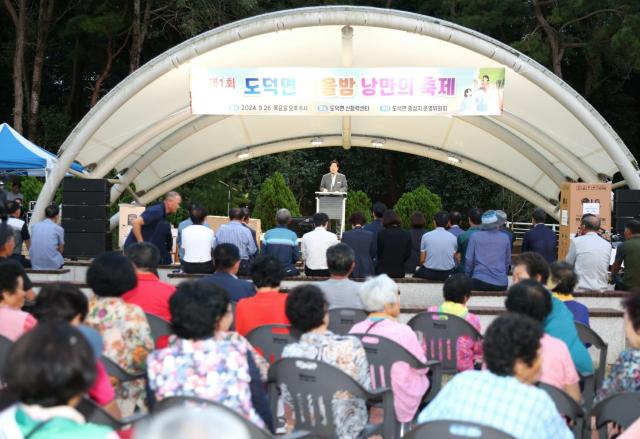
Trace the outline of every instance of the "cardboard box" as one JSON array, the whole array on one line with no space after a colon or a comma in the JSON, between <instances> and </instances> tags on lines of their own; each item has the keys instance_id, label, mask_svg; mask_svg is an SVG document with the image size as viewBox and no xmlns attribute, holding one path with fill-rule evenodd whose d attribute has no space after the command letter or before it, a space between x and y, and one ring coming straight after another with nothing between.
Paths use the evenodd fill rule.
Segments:
<instances>
[{"instance_id":1,"label":"cardboard box","mask_svg":"<svg viewBox=\"0 0 640 439\"><path fill-rule=\"evenodd\" d=\"M564 260L569 250L570 241L578 231L580 227L582 216L587 213L593 214L599 217L601 222L601 227L605 232L606 236L610 235L611 225L611 183L563 183L561 187L560 212L560 223L558 253L558 260Z\"/></svg>"},{"instance_id":2,"label":"cardboard box","mask_svg":"<svg viewBox=\"0 0 640 439\"><path fill-rule=\"evenodd\" d=\"M131 230L132 221L144 212L145 208L144 206L129 204L119 204L119 232L118 247L122 249L124 242L129 234Z\"/></svg>"}]
</instances>

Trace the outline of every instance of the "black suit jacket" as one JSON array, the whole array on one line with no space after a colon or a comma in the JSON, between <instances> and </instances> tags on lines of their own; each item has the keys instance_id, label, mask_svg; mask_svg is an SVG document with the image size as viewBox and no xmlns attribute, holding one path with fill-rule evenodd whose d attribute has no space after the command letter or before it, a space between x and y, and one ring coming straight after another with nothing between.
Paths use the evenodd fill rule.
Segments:
<instances>
[{"instance_id":1,"label":"black suit jacket","mask_svg":"<svg viewBox=\"0 0 640 439\"><path fill-rule=\"evenodd\" d=\"M216 285L225 290L228 294L231 302L236 302L242 299L254 296L256 293L254 286L251 282L235 278L235 277L228 273L219 271L201 278L201 281Z\"/></svg>"},{"instance_id":2,"label":"black suit jacket","mask_svg":"<svg viewBox=\"0 0 640 439\"><path fill-rule=\"evenodd\" d=\"M538 224L525 233L522 244L522 252L531 251L541 254L549 263L554 262L557 258L556 248L557 240L555 233L544 224Z\"/></svg>"},{"instance_id":3,"label":"black suit jacket","mask_svg":"<svg viewBox=\"0 0 640 439\"><path fill-rule=\"evenodd\" d=\"M376 270L376 274L386 273L389 277L401 278L405 277L405 263L410 258L412 242L410 233L398 227L383 228L377 235L377 252L378 256Z\"/></svg>"},{"instance_id":4,"label":"black suit jacket","mask_svg":"<svg viewBox=\"0 0 640 439\"><path fill-rule=\"evenodd\" d=\"M355 252L355 268L351 276L355 278L363 278L374 275L375 270L374 259L377 254L377 245L376 236L371 232L367 231L360 227L343 233L341 240L342 243L349 245Z\"/></svg>"}]
</instances>

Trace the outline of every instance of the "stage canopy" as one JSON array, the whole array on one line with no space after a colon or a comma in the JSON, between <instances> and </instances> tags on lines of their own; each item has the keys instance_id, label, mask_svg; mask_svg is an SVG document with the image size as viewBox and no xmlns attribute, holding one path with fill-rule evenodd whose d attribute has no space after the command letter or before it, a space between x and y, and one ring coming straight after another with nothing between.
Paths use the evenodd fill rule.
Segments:
<instances>
[{"instance_id":1,"label":"stage canopy","mask_svg":"<svg viewBox=\"0 0 640 439\"><path fill-rule=\"evenodd\" d=\"M4 172L12 174L35 176L46 176L47 172L53 168L57 160L55 155L45 150L26 139L5 122L0 125L0 172ZM79 165L75 163L70 167L77 172L82 172L83 168Z\"/></svg>"},{"instance_id":2,"label":"stage canopy","mask_svg":"<svg viewBox=\"0 0 640 439\"><path fill-rule=\"evenodd\" d=\"M61 160L38 200L37 216L50 200L68 165L75 159L91 171L90 177L102 178L115 169L121 182L113 187L111 201L115 202L128 185L133 185L141 203L147 203L178 186L211 171L253 157L296 149L334 146L383 148L427 157L469 170L512 190L557 218L560 184L566 181L607 182L618 170L631 188L640 189L638 166L632 154L606 121L574 90L542 66L516 50L475 31L431 17L392 10L363 7L332 6L282 11L241 20L194 37L151 60L109 92L81 121L60 148ZM372 116L194 115L190 105L190 73L197 69L276 68L280 67L346 68L425 67L446 69L457 68L505 68L503 113L496 116Z\"/></svg>"}]
</instances>

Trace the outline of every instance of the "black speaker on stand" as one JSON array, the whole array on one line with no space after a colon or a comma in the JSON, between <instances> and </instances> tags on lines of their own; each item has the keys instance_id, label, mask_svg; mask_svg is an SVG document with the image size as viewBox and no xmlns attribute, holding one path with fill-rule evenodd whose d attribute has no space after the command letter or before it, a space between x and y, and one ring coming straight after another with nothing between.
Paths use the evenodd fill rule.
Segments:
<instances>
[{"instance_id":1,"label":"black speaker on stand","mask_svg":"<svg viewBox=\"0 0 640 439\"><path fill-rule=\"evenodd\" d=\"M614 192L614 220L613 222L615 233L621 235L623 234L626 223L630 220L636 218L636 219L640 218L640 190L619 189Z\"/></svg>"},{"instance_id":2,"label":"black speaker on stand","mask_svg":"<svg viewBox=\"0 0 640 439\"><path fill-rule=\"evenodd\" d=\"M91 179L65 178L63 182L61 224L65 232L65 247L64 256L71 259L86 258L91 258L111 249L111 236L109 232L109 187L106 179Z\"/></svg>"}]
</instances>

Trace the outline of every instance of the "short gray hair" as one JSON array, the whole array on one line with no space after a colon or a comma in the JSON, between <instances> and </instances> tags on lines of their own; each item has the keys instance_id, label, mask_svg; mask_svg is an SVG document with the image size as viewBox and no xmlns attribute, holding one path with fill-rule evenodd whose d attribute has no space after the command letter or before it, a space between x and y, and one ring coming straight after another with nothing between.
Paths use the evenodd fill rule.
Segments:
<instances>
[{"instance_id":1,"label":"short gray hair","mask_svg":"<svg viewBox=\"0 0 640 439\"><path fill-rule=\"evenodd\" d=\"M291 219L291 214L289 210L285 208L282 208L277 211L276 216L276 223L283 226L287 225Z\"/></svg>"},{"instance_id":2,"label":"short gray hair","mask_svg":"<svg viewBox=\"0 0 640 439\"><path fill-rule=\"evenodd\" d=\"M242 421L223 408L214 406L200 407L186 406L173 408L155 415L147 420L142 422L136 427L134 439L144 439L148 438L159 439L174 439L178 438L201 439L208 439L214 437L218 439L250 439L249 431Z\"/></svg>"},{"instance_id":3,"label":"short gray hair","mask_svg":"<svg viewBox=\"0 0 640 439\"><path fill-rule=\"evenodd\" d=\"M172 198L180 197L180 194L176 191L171 191L167 193L166 192L164 199L165 200L174 199Z\"/></svg>"},{"instance_id":4,"label":"short gray hair","mask_svg":"<svg viewBox=\"0 0 640 439\"><path fill-rule=\"evenodd\" d=\"M397 284L385 274L383 274L370 278L362 284L360 291L360 297L366 309L370 312L378 312L384 310L384 305L396 303L398 299L398 293L399 289Z\"/></svg>"}]
</instances>

